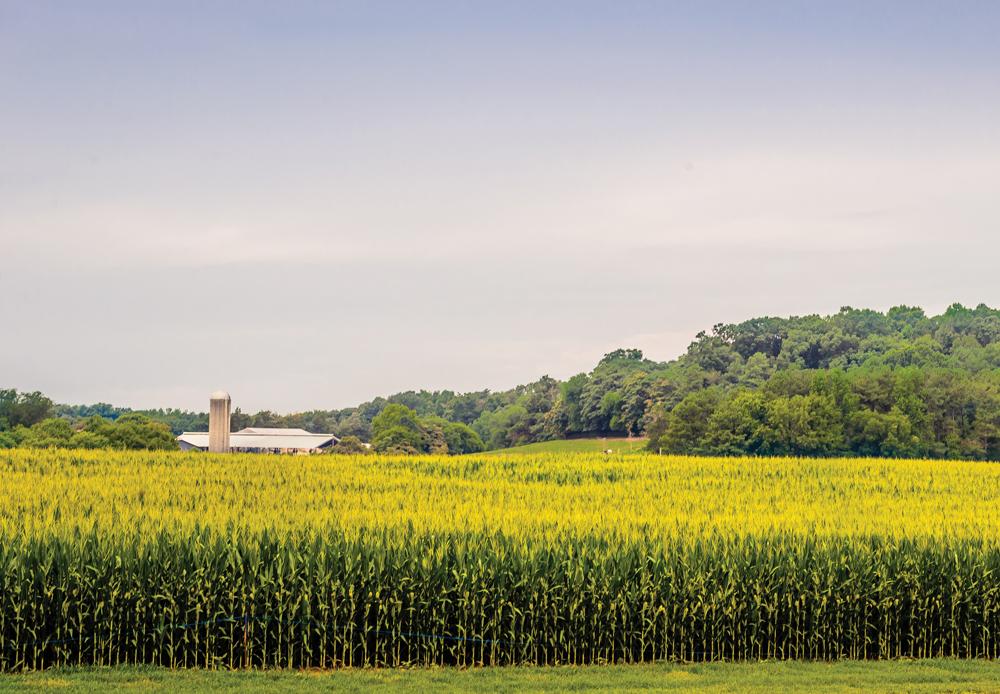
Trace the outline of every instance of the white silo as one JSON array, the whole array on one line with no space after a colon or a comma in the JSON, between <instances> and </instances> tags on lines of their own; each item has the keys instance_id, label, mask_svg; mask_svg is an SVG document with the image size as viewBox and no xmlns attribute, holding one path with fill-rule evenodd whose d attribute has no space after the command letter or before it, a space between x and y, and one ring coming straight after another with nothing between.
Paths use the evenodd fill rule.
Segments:
<instances>
[{"instance_id":1,"label":"white silo","mask_svg":"<svg viewBox=\"0 0 1000 694\"><path fill-rule=\"evenodd\" d=\"M209 451L217 453L230 452L230 417L231 399L228 393L224 391L216 391L210 395L209 428Z\"/></svg>"}]
</instances>

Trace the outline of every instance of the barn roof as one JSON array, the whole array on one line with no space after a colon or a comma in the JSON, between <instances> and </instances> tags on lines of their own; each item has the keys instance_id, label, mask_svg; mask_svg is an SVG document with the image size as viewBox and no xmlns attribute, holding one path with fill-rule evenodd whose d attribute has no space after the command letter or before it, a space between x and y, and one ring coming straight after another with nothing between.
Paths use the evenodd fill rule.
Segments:
<instances>
[{"instance_id":1,"label":"barn roof","mask_svg":"<svg viewBox=\"0 0 1000 694\"><path fill-rule=\"evenodd\" d=\"M318 434L313 434L301 428L275 428L254 427L250 428L245 428L231 434L249 434L272 435L320 435Z\"/></svg>"},{"instance_id":2,"label":"barn roof","mask_svg":"<svg viewBox=\"0 0 1000 694\"><path fill-rule=\"evenodd\" d=\"M331 434L314 434L301 429L266 428L256 427L241 430L230 434L230 448L301 449L306 450L320 448L334 443L339 440ZM176 440L198 448L208 448L209 436L208 432L183 432Z\"/></svg>"}]
</instances>

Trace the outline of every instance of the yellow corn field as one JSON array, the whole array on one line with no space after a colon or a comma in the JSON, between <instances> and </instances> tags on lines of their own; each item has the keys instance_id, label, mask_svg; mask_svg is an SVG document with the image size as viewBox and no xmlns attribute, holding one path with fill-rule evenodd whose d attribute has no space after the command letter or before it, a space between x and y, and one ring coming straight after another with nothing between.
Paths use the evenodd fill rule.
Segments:
<instances>
[{"instance_id":1,"label":"yellow corn field","mask_svg":"<svg viewBox=\"0 0 1000 694\"><path fill-rule=\"evenodd\" d=\"M591 454L398 457L297 457L168 453L0 450L0 671L59 665L144 663L183 667L311 667L419 664L536 664L775 658L997 657L1000 636L1000 464L929 461L669 458Z\"/></svg>"}]
</instances>

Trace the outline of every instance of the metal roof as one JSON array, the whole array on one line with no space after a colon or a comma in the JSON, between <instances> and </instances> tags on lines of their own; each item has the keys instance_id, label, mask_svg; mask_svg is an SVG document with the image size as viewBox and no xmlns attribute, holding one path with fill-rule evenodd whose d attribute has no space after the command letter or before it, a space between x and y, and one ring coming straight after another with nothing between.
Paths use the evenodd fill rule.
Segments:
<instances>
[{"instance_id":1,"label":"metal roof","mask_svg":"<svg viewBox=\"0 0 1000 694\"><path fill-rule=\"evenodd\" d=\"M249 434L272 435L317 435L300 428L271 428L256 427L252 428L245 428L231 434Z\"/></svg>"},{"instance_id":2,"label":"metal roof","mask_svg":"<svg viewBox=\"0 0 1000 694\"><path fill-rule=\"evenodd\" d=\"M340 440L330 434L313 434L301 429L283 429L249 428L230 434L230 448L293 449L311 450L325 446ZM208 432L184 432L176 439L193 447L208 449L209 436Z\"/></svg>"}]
</instances>

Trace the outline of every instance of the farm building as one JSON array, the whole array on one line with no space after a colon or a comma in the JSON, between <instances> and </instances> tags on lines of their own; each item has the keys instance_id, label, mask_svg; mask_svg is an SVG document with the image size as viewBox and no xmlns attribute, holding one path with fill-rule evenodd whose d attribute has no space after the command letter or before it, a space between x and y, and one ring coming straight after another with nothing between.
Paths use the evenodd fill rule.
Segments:
<instances>
[{"instance_id":1,"label":"farm building","mask_svg":"<svg viewBox=\"0 0 1000 694\"><path fill-rule=\"evenodd\" d=\"M185 432L176 438L182 451L199 450L220 453L232 452L305 454L321 452L338 443L339 439L331 434L316 434L297 428L269 428L253 427L230 433L231 411L231 398L226 391L216 391L210 395L209 432Z\"/></svg>"},{"instance_id":2,"label":"farm building","mask_svg":"<svg viewBox=\"0 0 1000 694\"><path fill-rule=\"evenodd\" d=\"M314 434L302 429L288 428L261 428L247 428L229 434L228 452L277 453L308 454L322 451L337 443L339 439L331 434ZM185 432L176 438L182 450L209 450L210 432Z\"/></svg>"}]
</instances>

